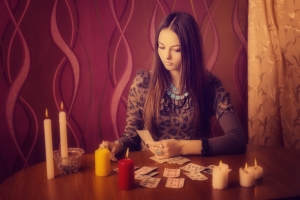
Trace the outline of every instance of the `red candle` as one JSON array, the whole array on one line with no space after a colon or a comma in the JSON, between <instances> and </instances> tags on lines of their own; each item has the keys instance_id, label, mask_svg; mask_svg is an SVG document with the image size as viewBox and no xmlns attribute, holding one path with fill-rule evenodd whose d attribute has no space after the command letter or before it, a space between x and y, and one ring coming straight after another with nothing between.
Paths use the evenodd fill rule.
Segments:
<instances>
[{"instance_id":1,"label":"red candle","mask_svg":"<svg viewBox=\"0 0 300 200\"><path fill-rule=\"evenodd\" d=\"M127 190L133 189L135 185L134 172L134 162L132 159L128 158L129 149L127 148L126 154L126 158L119 161L118 164L118 171L119 169L118 176L118 185L120 189Z\"/></svg>"}]
</instances>

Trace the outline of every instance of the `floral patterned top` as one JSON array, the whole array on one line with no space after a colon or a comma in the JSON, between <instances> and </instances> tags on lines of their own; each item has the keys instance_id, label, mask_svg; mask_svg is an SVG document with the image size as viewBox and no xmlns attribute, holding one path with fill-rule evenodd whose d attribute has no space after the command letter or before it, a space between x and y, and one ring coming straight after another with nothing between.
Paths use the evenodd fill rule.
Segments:
<instances>
[{"instance_id":1,"label":"floral patterned top","mask_svg":"<svg viewBox=\"0 0 300 200\"><path fill-rule=\"evenodd\" d=\"M161 108L160 115L157 120L158 129L160 137L153 135L152 136L155 141L167 139L187 140L190 139L190 134L193 130L192 122L193 112L193 105L189 96L179 100L172 99L166 91L161 102ZM143 110L146 96L147 96L151 73L149 71L139 70L130 88L127 107L127 114L125 130L120 140L124 146L128 147L132 150L138 150L143 149L143 143L135 130L144 130L143 117ZM211 110L211 115L216 115L217 119L219 119L227 113L231 113L235 115L235 112L230 100L230 96L228 92L226 92L220 80L211 73L207 71L213 94L213 107ZM241 126L240 130L244 136ZM208 153L212 155L212 152Z\"/></svg>"}]
</instances>

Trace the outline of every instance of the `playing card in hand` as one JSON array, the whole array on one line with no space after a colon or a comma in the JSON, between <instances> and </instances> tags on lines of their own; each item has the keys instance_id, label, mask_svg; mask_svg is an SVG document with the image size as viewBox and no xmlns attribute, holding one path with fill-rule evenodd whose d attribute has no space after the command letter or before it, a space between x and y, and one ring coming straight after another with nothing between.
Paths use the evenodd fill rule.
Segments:
<instances>
[{"instance_id":1,"label":"playing card in hand","mask_svg":"<svg viewBox=\"0 0 300 200\"><path fill-rule=\"evenodd\" d=\"M154 141L149 131L147 130L137 130L137 132L138 134L145 143L148 142L154 142Z\"/></svg>"}]
</instances>

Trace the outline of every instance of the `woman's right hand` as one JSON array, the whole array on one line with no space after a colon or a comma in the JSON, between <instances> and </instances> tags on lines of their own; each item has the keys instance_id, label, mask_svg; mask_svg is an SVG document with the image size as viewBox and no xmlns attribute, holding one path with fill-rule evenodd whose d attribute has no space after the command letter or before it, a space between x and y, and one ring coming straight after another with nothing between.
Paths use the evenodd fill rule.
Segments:
<instances>
[{"instance_id":1,"label":"woman's right hand","mask_svg":"<svg viewBox=\"0 0 300 200\"><path fill-rule=\"evenodd\" d=\"M123 145L121 143L117 142L102 141L104 142L98 146L101 147L103 146L101 145L103 145L110 150L111 154L110 158L111 158L112 161L117 161L116 157L115 159L115 155L116 155L121 152L122 152L123 148Z\"/></svg>"}]
</instances>

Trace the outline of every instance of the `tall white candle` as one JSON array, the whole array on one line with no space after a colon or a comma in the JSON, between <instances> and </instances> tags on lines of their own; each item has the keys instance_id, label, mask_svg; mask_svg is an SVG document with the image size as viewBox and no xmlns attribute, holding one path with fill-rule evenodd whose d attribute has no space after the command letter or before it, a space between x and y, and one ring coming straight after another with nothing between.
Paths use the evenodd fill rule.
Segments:
<instances>
[{"instance_id":1,"label":"tall white candle","mask_svg":"<svg viewBox=\"0 0 300 200\"><path fill-rule=\"evenodd\" d=\"M252 166L248 168L252 170L253 170L255 175L255 179L259 179L263 177L263 168L257 165L257 162L255 157L255 166Z\"/></svg>"},{"instance_id":2,"label":"tall white candle","mask_svg":"<svg viewBox=\"0 0 300 200\"><path fill-rule=\"evenodd\" d=\"M53 154L52 136L51 120L49 119L48 118L48 113L47 108L45 114L46 118L44 121L44 128L45 146L46 158L46 162L47 178L50 179L54 178L54 171Z\"/></svg>"},{"instance_id":3,"label":"tall white candle","mask_svg":"<svg viewBox=\"0 0 300 200\"><path fill-rule=\"evenodd\" d=\"M247 163L246 162L244 170L243 168L240 168L239 171L239 175L240 181L240 185L244 187L251 187L255 185L255 177L254 170L247 167Z\"/></svg>"},{"instance_id":4,"label":"tall white candle","mask_svg":"<svg viewBox=\"0 0 300 200\"><path fill-rule=\"evenodd\" d=\"M63 104L61 101L61 110L59 114L59 119L60 135L60 139L61 157L63 158L67 158L68 156L68 149L67 132L67 125L66 114L63 110ZM69 163L65 163L68 161L67 160L63 160L63 165L67 165Z\"/></svg>"},{"instance_id":5,"label":"tall white candle","mask_svg":"<svg viewBox=\"0 0 300 200\"><path fill-rule=\"evenodd\" d=\"M220 160L219 166L215 166L213 169L212 181L212 185L214 189L224 189L228 187L228 176L229 168L227 164L223 164Z\"/></svg>"}]
</instances>

